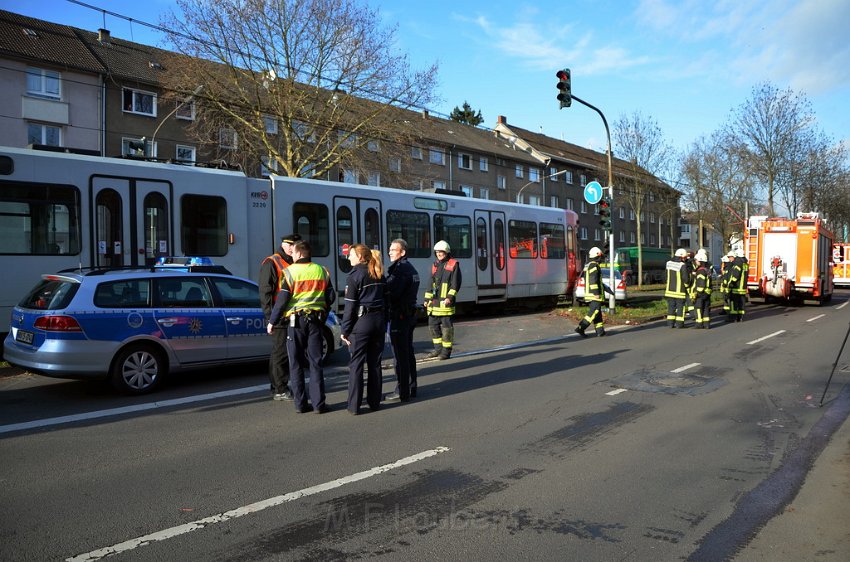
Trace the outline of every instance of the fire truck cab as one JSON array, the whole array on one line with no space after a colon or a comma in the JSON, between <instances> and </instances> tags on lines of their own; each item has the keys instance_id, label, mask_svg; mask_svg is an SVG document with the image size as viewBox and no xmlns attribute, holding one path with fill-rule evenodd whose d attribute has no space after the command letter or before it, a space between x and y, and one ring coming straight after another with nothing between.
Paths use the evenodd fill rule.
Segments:
<instances>
[{"instance_id":1,"label":"fire truck cab","mask_svg":"<svg viewBox=\"0 0 850 562\"><path fill-rule=\"evenodd\" d=\"M761 303L767 298L791 301L801 301L805 304L821 304L832 299L833 287L832 253L834 236L817 213L798 213L796 219L753 216L749 218L744 243L745 251L749 264L747 287L750 300Z\"/></svg>"}]
</instances>

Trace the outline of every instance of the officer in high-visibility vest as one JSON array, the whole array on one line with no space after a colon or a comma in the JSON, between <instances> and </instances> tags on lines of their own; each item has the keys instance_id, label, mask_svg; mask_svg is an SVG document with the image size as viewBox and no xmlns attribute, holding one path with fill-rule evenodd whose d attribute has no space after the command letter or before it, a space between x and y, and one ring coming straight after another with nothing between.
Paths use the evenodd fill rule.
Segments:
<instances>
[{"instance_id":1,"label":"officer in high-visibility vest","mask_svg":"<svg viewBox=\"0 0 850 562\"><path fill-rule=\"evenodd\" d=\"M293 244L302 239L299 234L293 233L282 237L279 251L265 258L261 264L259 276L259 291L261 307L267 323L271 315L279 290L282 271L292 263L291 253ZM290 373L287 350L286 351L287 326L280 321L274 327L272 334L272 346L269 362L269 374L274 400L292 401L292 394L289 388Z\"/></svg>"},{"instance_id":2,"label":"officer in high-visibility vest","mask_svg":"<svg viewBox=\"0 0 850 562\"><path fill-rule=\"evenodd\" d=\"M329 410L326 405L322 362L323 328L328 312L336 297L329 273L324 267L311 261L311 249L308 241L302 240L295 243L292 250L293 264L284 269L279 293L266 329L270 335L276 323L283 315L288 325L287 347L291 377L290 383L297 413L311 412L323 413ZM305 395L305 366L309 366L310 378L309 392L311 408Z\"/></svg>"},{"instance_id":3,"label":"officer in high-visibility vest","mask_svg":"<svg viewBox=\"0 0 850 562\"><path fill-rule=\"evenodd\" d=\"M688 252L681 248L675 251L675 258L668 261L666 265L667 281L665 291L665 295L668 304L667 325L672 328L683 328L684 324L685 314L684 307L686 292L690 282L690 267L687 262Z\"/></svg>"},{"instance_id":4,"label":"officer in high-visibility vest","mask_svg":"<svg viewBox=\"0 0 850 562\"><path fill-rule=\"evenodd\" d=\"M462 280L460 265L450 254L451 248L446 241L440 240L435 244L434 249L436 260L432 265L431 283L424 296L429 328L434 349L427 357L443 360L449 359L452 351L454 338L453 317L456 311L455 305L457 293L460 289Z\"/></svg>"},{"instance_id":5,"label":"officer in high-visibility vest","mask_svg":"<svg viewBox=\"0 0 850 562\"><path fill-rule=\"evenodd\" d=\"M694 290L695 328L710 329L710 305L712 289L712 282L710 268L707 253L704 249L700 249L695 255L694 260L696 266L695 277L693 284Z\"/></svg>"},{"instance_id":6,"label":"officer in high-visibility vest","mask_svg":"<svg viewBox=\"0 0 850 562\"><path fill-rule=\"evenodd\" d=\"M587 337L584 331L592 324L598 337L605 336L604 323L602 312L602 303L605 292L612 293L611 289L603 284L599 260L603 253L599 247L592 247L589 252L589 260L583 271L585 291L584 300L588 302L588 313L574 330L583 337Z\"/></svg>"}]
</instances>

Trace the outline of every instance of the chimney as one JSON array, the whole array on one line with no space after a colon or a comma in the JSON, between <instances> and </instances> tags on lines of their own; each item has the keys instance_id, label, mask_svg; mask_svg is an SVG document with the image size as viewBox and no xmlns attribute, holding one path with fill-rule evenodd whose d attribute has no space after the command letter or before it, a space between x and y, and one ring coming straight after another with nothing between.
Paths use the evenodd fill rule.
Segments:
<instances>
[{"instance_id":1,"label":"chimney","mask_svg":"<svg viewBox=\"0 0 850 562\"><path fill-rule=\"evenodd\" d=\"M497 118L497 124L500 124L507 125L507 120L505 116L499 115Z\"/></svg>"},{"instance_id":2,"label":"chimney","mask_svg":"<svg viewBox=\"0 0 850 562\"><path fill-rule=\"evenodd\" d=\"M111 38L110 31L106 29L100 28L98 31L98 38L99 42L103 43L107 43L111 42Z\"/></svg>"},{"instance_id":3,"label":"chimney","mask_svg":"<svg viewBox=\"0 0 850 562\"><path fill-rule=\"evenodd\" d=\"M427 109L423 109L422 112L422 118L426 120L429 118L429 112Z\"/></svg>"}]
</instances>

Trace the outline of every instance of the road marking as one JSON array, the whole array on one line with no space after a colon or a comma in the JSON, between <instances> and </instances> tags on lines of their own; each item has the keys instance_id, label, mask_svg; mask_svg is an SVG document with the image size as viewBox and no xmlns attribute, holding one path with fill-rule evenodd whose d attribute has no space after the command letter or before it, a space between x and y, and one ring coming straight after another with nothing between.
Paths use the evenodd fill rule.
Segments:
<instances>
[{"instance_id":1,"label":"road marking","mask_svg":"<svg viewBox=\"0 0 850 562\"><path fill-rule=\"evenodd\" d=\"M820 315L814 317L807 320L806 322L811 322L815 320L819 319L827 315L823 314L820 314Z\"/></svg>"},{"instance_id":2,"label":"road marking","mask_svg":"<svg viewBox=\"0 0 850 562\"><path fill-rule=\"evenodd\" d=\"M440 446L402 459L328 482L257 502L225 512L126 541L118 544L65 559L69 562L98 560L107 556L132 550L151 543L165 540L219 523L290 502L305 497L341 487L345 485L369 478L388 471L432 457L450 450L448 447Z\"/></svg>"},{"instance_id":3,"label":"road marking","mask_svg":"<svg viewBox=\"0 0 850 562\"><path fill-rule=\"evenodd\" d=\"M753 345L760 342L773 337L781 334L785 332L785 330L780 330L778 331L758 339L748 342L747 341L747 345Z\"/></svg>"},{"instance_id":4,"label":"road marking","mask_svg":"<svg viewBox=\"0 0 850 562\"><path fill-rule=\"evenodd\" d=\"M848 305L849 302L850 304L850 301L846 301L840 305L836 307L835 306L836 310L839 310L843 308Z\"/></svg>"},{"instance_id":5,"label":"road marking","mask_svg":"<svg viewBox=\"0 0 850 562\"><path fill-rule=\"evenodd\" d=\"M671 371L673 373L679 373L691 368L695 367L700 365L700 363L692 363L678 368Z\"/></svg>"},{"instance_id":6,"label":"road marking","mask_svg":"<svg viewBox=\"0 0 850 562\"><path fill-rule=\"evenodd\" d=\"M621 388L619 388L606 393L606 395L613 396L627 391L627 389Z\"/></svg>"}]
</instances>

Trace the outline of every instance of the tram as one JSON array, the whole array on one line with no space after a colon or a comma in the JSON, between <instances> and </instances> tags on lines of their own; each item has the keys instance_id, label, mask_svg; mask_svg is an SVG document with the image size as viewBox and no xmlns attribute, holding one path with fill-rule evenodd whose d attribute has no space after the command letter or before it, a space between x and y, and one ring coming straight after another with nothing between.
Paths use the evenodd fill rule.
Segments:
<instances>
[{"instance_id":1,"label":"tram","mask_svg":"<svg viewBox=\"0 0 850 562\"><path fill-rule=\"evenodd\" d=\"M337 290L342 292L350 267L346 252L356 242L385 252L393 238L404 238L409 245L407 257L419 272L423 292L430 276L434 243L446 239L464 274L458 298L459 308L528 299L555 300L571 293L580 268L576 235L579 218L574 211L424 192L289 177L250 178L239 172L187 165L36 150L0 147L0 269L5 272L0 299L0 332L8 332L11 309L42 274L71 268L150 267L160 256L208 256L237 275L256 280L262 259L277 249L282 235L296 231L312 244L313 260L327 267Z\"/></svg>"}]
</instances>

